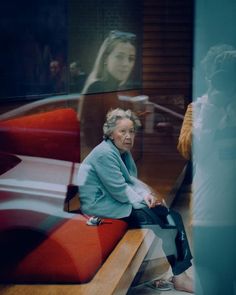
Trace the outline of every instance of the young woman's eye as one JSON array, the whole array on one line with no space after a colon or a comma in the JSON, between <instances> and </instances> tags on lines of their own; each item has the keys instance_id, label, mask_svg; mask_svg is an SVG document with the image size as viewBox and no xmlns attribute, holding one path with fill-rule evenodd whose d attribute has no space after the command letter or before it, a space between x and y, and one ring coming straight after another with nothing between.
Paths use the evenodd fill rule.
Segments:
<instances>
[{"instance_id":1,"label":"young woman's eye","mask_svg":"<svg viewBox=\"0 0 236 295\"><path fill-rule=\"evenodd\" d=\"M123 61L122 60L124 59L124 55L120 54L116 55L117 60Z\"/></svg>"},{"instance_id":2,"label":"young woman's eye","mask_svg":"<svg viewBox=\"0 0 236 295\"><path fill-rule=\"evenodd\" d=\"M130 56L129 58L129 62L135 62L135 57L134 56Z\"/></svg>"}]
</instances>

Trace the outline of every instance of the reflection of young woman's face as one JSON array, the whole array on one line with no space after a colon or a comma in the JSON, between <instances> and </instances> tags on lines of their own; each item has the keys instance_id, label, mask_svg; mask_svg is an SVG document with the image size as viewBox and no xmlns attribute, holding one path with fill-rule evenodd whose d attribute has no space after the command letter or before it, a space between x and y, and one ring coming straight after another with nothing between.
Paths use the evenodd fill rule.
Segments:
<instances>
[{"instance_id":1,"label":"reflection of young woman's face","mask_svg":"<svg viewBox=\"0 0 236 295\"><path fill-rule=\"evenodd\" d=\"M134 66L135 60L135 56L136 52L135 48L131 43L127 42L119 42L110 54L107 59L107 69L111 76L117 80L121 83L126 81L129 77Z\"/></svg>"}]
</instances>

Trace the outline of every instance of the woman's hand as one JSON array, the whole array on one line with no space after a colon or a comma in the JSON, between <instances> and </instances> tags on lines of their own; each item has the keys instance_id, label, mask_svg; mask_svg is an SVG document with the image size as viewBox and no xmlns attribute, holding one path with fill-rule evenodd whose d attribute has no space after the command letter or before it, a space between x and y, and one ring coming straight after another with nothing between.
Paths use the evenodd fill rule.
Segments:
<instances>
[{"instance_id":1,"label":"woman's hand","mask_svg":"<svg viewBox=\"0 0 236 295\"><path fill-rule=\"evenodd\" d=\"M162 205L162 202L160 200L159 201L157 197L151 194L150 194L146 196L145 195L144 200L149 208L153 208L159 205Z\"/></svg>"}]
</instances>

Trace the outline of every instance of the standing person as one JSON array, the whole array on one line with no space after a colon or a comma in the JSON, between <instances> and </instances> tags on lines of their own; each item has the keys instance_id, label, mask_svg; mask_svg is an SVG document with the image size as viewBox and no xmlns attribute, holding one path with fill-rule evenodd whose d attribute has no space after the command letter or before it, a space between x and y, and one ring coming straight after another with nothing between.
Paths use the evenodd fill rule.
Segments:
<instances>
[{"instance_id":1,"label":"standing person","mask_svg":"<svg viewBox=\"0 0 236 295\"><path fill-rule=\"evenodd\" d=\"M50 93L60 93L65 92L66 88L65 81L64 70L60 61L58 60L52 60L49 65L49 76L48 87L47 91Z\"/></svg>"},{"instance_id":2,"label":"standing person","mask_svg":"<svg viewBox=\"0 0 236 295\"><path fill-rule=\"evenodd\" d=\"M81 135L82 147L81 145L82 155L86 154L97 145L102 137L102 126L104 122L106 114L110 108L120 107L122 103L118 98L117 91L130 88L130 78L134 68L136 57L136 45L135 47L136 36L132 33L117 31L115 31L111 31L100 47L94 66L85 83L79 102L78 116L80 121Z\"/></svg>"},{"instance_id":3,"label":"standing person","mask_svg":"<svg viewBox=\"0 0 236 295\"><path fill-rule=\"evenodd\" d=\"M177 148L182 156L189 161L192 157L192 133L193 117L197 118L202 105L207 101L207 89L205 93L199 97L193 102L188 105L184 118L179 137L178 142ZM201 64L205 76L205 80L208 88L211 78L212 74L214 73L215 61L216 57L224 51L233 50L234 48L233 46L226 44L218 44L210 47L206 55L201 62Z\"/></svg>"},{"instance_id":4,"label":"standing person","mask_svg":"<svg viewBox=\"0 0 236 295\"><path fill-rule=\"evenodd\" d=\"M235 199L236 195L236 184L235 180L236 170L236 50L225 51L218 55L214 63L214 70L211 77L207 94L207 100L202 105L198 115L193 123L193 156L195 160L195 172L193 180L193 226L196 276L197 276L196 292L200 295L210 295L235 294L236 288L235 270L236 258L235 252L236 246L236 217L235 213L236 203Z\"/></svg>"},{"instance_id":5,"label":"standing person","mask_svg":"<svg viewBox=\"0 0 236 295\"><path fill-rule=\"evenodd\" d=\"M193 286L192 279L186 274L186 270L191 266L191 261L192 257L181 216L176 212L168 209L162 204L162 200L145 184L137 179L137 169L130 151L134 143L135 133L140 123L137 117L129 110L125 111L119 108L108 112L105 123L103 127L104 140L92 150L90 154L85 158L80 167L78 175L80 190L81 209L83 213L103 217L121 219L127 222L131 228L147 227L151 225L157 225L163 228L176 228L177 232L176 236L173 238L173 242L176 247L176 255L167 256L173 272L172 284L176 289L188 292L193 294ZM158 280L151 285L156 288L167 288L170 283ZM170 227L168 215L174 223ZM163 249L165 252L165 245L167 241L163 239Z\"/></svg>"},{"instance_id":6,"label":"standing person","mask_svg":"<svg viewBox=\"0 0 236 295\"><path fill-rule=\"evenodd\" d=\"M82 91L86 78L86 76L82 69L81 65L79 61L74 61L70 63L69 68L69 74L70 72L69 81L69 87L71 93L79 93Z\"/></svg>"}]
</instances>

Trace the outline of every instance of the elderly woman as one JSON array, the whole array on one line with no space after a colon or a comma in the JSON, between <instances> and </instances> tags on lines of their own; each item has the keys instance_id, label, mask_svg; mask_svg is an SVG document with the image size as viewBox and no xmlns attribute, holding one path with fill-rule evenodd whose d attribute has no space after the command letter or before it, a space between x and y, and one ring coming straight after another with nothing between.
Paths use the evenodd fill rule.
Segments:
<instances>
[{"instance_id":1,"label":"elderly woman","mask_svg":"<svg viewBox=\"0 0 236 295\"><path fill-rule=\"evenodd\" d=\"M192 258L182 220L179 214L163 206L161 201L151 190L151 189L137 178L137 170L130 151L134 143L135 133L140 123L137 117L129 110L116 109L108 112L106 121L103 128L104 136L104 140L90 152L81 165L78 176L80 188L81 208L82 212L89 215L95 215L101 217L121 219L126 221L131 228L135 228L144 227L151 224L156 224L163 228L171 228L168 222L171 218L177 231L177 235L173 241L176 245L177 256L172 255L167 257L172 269L173 274L172 283L176 289L193 293L192 279L185 272L191 265ZM153 286L157 288L168 288L168 282L159 281L154 282ZM165 249L164 245L166 241L163 241L163 249Z\"/></svg>"}]
</instances>

